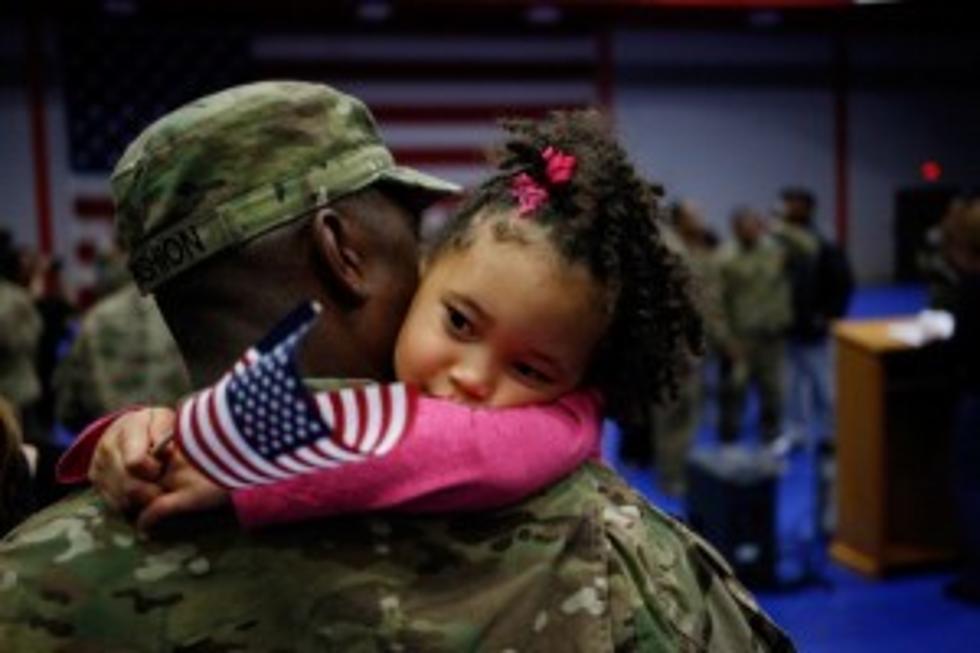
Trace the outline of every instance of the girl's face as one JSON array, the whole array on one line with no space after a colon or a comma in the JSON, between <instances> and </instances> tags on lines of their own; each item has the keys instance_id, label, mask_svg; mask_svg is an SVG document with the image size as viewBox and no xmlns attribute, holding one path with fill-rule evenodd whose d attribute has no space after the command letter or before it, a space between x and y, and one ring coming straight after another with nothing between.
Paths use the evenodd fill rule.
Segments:
<instances>
[{"instance_id":1,"label":"girl's face","mask_svg":"<svg viewBox=\"0 0 980 653\"><path fill-rule=\"evenodd\" d=\"M422 279L396 343L395 368L400 380L418 385L424 394L474 405L500 407L547 402L578 386L586 371L595 346L607 326L602 289L583 265L570 265L561 261L539 226L517 217L495 216L489 220L474 219L472 241L463 247L446 249L424 269ZM521 243L512 238L502 239L493 232L493 223L509 219L508 229L519 232Z\"/></svg>"}]
</instances>

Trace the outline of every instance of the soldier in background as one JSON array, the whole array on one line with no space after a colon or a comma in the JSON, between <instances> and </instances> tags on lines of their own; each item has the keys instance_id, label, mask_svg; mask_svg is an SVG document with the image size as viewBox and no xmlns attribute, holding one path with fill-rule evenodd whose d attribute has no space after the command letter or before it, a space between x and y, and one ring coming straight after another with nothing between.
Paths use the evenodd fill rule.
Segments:
<instances>
[{"instance_id":1,"label":"soldier in background","mask_svg":"<svg viewBox=\"0 0 980 653\"><path fill-rule=\"evenodd\" d=\"M13 404L17 413L17 417L28 439L32 440L38 436L34 411L41 394L41 387L35 365L37 349L42 329L41 319L35 308L33 298L25 287L21 285L23 273L19 252L13 247L9 234L3 231L0 235L0 394Z\"/></svg>"},{"instance_id":2,"label":"soldier in background","mask_svg":"<svg viewBox=\"0 0 980 653\"><path fill-rule=\"evenodd\" d=\"M917 257L917 265L927 286L928 306L933 309L951 311L957 302L960 274L950 259L948 241L956 229L950 229L964 201L962 198L956 198L948 204L938 223L926 231L924 251L920 251Z\"/></svg>"},{"instance_id":3,"label":"soldier in background","mask_svg":"<svg viewBox=\"0 0 980 653\"><path fill-rule=\"evenodd\" d=\"M955 329L951 345L959 394L956 407L951 457L953 491L964 550L964 562L957 577L944 588L948 597L975 605L980 605L980 196L954 200L943 222L942 247L944 256L955 273L955 283L950 289L948 306L955 318Z\"/></svg>"},{"instance_id":4,"label":"soldier in background","mask_svg":"<svg viewBox=\"0 0 980 653\"><path fill-rule=\"evenodd\" d=\"M135 283L130 282L94 305L82 319L78 334L69 352L57 367L54 378L57 418L64 426L76 432L99 417L124 407L139 404L160 404L171 405L190 390L190 382L179 351L152 297L143 297Z\"/></svg>"},{"instance_id":5,"label":"soldier in background","mask_svg":"<svg viewBox=\"0 0 980 653\"><path fill-rule=\"evenodd\" d=\"M720 345L728 368L724 379L721 399L720 434L722 442L731 443L737 439L741 426L748 388L753 385L758 391L760 408L760 435L766 444L774 442L781 429L785 332L792 319L790 283L786 270L786 253L766 233L764 219L758 211L743 207L733 211L731 222L735 239L723 245L718 255L720 291L724 329Z\"/></svg>"},{"instance_id":6,"label":"soldier in background","mask_svg":"<svg viewBox=\"0 0 980 653\"><path fill-rule=\"evenodd\" d=\"M788 330L788 359L789 387L787 411L786 447L803 442L829 444L833 433L833 401L829 344L829 332L832 321L846 315L854 285L853 275L850 264L843 250L822 235L815 224L816 199L808 189L788 186L780 192L780 201L774 235L786 252L792 300L793 318Z\"/></svg>"},{"instance_id":7,"label":"soldier in background","mask_svg":"<svg viewBox=\"0 0 980 653\"><path fill-rule=\"evenodd\" d=\"M686 380L680 383L677 399L668 406L654 407L654 427L657 479L662 490L670 496L682 496L685 491L685 467L687 456L699 422L703 397L701 360L692 358ZM680 200L669 206L668 219L664 230L665 242L682 256L690 269L699 300L709 347L713 347L719 337L720 313L717 270L705 223L700 208L691 200Z\"/></svg>"},{"instance_id":8,"label":"soldier in background","mask_svg":"<svg viewBox=\"0 0 980 653\"><path fill-rule=\"evenodd\" d=\"M32 257L30 290L37 310L42 322L42 329L37 351L36 367L41 387L41 392L37 413L39 432L44 434L48 443L53 446L58 440L55 428L53 375L56 367L73 332L73 320L75 316L75 307L69 299L62 278L63 265L59 259L42 254Z\"/></svg>"}]
</instances>

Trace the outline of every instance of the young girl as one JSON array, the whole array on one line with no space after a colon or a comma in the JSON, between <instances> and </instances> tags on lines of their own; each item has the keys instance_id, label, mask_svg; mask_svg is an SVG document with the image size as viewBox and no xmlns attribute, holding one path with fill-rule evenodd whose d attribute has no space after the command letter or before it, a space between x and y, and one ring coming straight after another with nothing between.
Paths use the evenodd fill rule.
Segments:
<instances>
[{"instance_id":1,"label":"young girl","mask_svg":"<svg viewBox=\"0 0 980 653\"><path fill-rule=\"evenodd\" d=\"M479 186L437 237L424 258L421 283L396 343L395 366L399 379L421 390L422 395L408 433L388 454L274 483L236 489L230 495L240 520L249 526L373 509L425 511L487 508L513 502L556 481L599 451L600 402L611 418L636 420L654 402L676 391L677 378L701 340L701 320L689 291L686 268L662 243L655 220L657 207L648 185L637 173L595 112L556 113L542 121L512 121L505 124L510 137L499 153L497 173ZM143 527L173 512L213 506L227 500L229 493L184 464L171 464L162 485L168 490L140 515Z\"/></svg>"}]
</instances>

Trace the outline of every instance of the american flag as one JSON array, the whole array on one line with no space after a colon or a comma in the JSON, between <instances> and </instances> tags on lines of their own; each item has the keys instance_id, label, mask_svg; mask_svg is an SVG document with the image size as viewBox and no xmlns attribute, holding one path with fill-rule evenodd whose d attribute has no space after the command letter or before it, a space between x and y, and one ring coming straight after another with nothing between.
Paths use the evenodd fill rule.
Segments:
<instances>
[{"instance_id":1,"label":"american flag","mask_svg":"<svg viewBox=\"0 0 980 653\"><path fill-rule=\"evenodd\" d=\"M68 153L65 178L55 178L58 249L71 254L66 261L69 275L83 289L98 279L98 255L112 248L112 210L107 173L130 140L155 118L189 100L240 82L271 78L300 79L327 83L366 101L379 122L383 136L398 161L470 187L487 175L485 147L501 138L495 121L502 116L543 117L550 109L595 106L607 100L611 55L606 41L594 35L553 31L507 35L463 31L453 36L412 33L324 33L312 26L308 32L274 32L265 28L229 29L122 20L64 26L59 43L63 62L65 129L51 131L58 150ZM430 210L423 227L427 230L438 226L453 206L447 203Z\"/></svg>"},{"instance_id":2,"label":"american flag","mask_svg":"<svg viewBox=\"0 0 980 653\"><path fill-rule=\"evenodd\" d=\"M320 309L313 301L296 309L271 331L257 346L249 350L238 364L215 385L200 392L181 404L175 438L184 455L215 483L231 488L271 483L301 474L351 463L389 452L404 436L413 416L415 391L402 383L374 384L313 393L306 388L296 364L296 349L314 322Z\"/></svg>"}]
</instances>

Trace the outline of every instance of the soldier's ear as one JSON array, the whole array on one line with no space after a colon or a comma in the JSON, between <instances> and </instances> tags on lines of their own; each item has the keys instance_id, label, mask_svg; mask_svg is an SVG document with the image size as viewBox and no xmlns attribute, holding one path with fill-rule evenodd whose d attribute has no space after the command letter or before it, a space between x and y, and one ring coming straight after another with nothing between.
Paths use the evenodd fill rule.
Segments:
<instances>
[{"instance_id":1,"label":"soldier's ear","mask_svg":"<svg viewBox=\"0 0 980 653\"><path fill-rule=\"evenodd\" d=\"M347 300L360 303L367 299L369 293L365 278L364 256L360 250L361 239L356 221L329 207L318 210L311 224L313 241L317 255L322 265L318 266L326 271L328 278L324 279Z\"/></svg>"}]
</instances>

